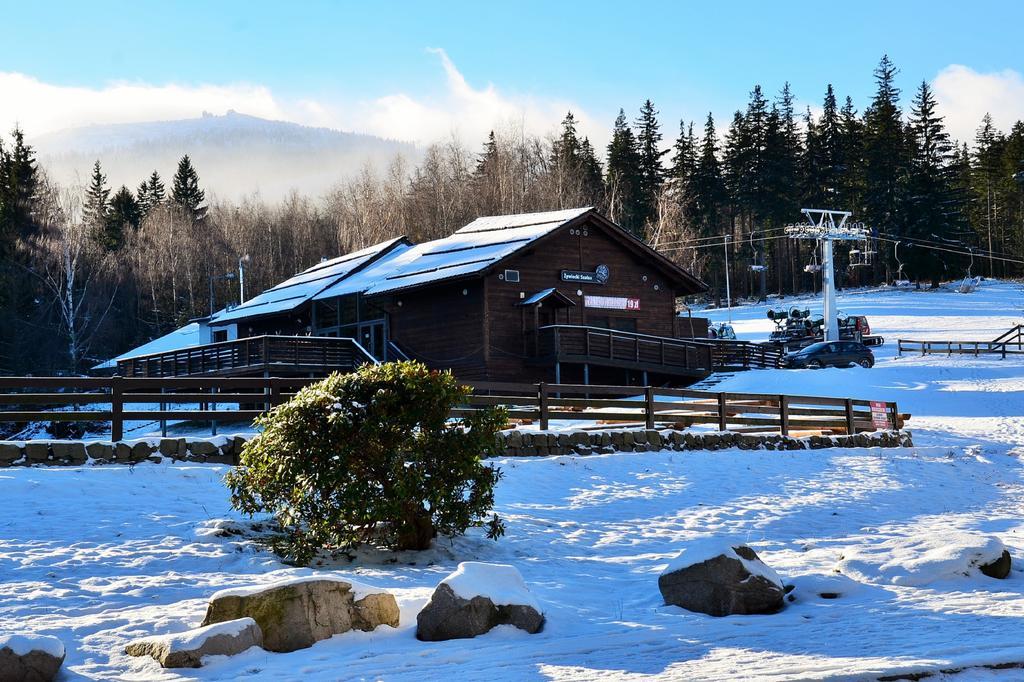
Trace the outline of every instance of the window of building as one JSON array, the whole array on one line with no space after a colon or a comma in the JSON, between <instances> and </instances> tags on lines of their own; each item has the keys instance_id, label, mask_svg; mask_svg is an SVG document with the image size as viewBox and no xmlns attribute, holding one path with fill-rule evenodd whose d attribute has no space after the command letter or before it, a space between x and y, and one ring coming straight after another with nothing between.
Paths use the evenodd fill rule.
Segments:
<instances>
[{"instance_id":1,"label":"window of building","mask_svg":"<svg viewBox=\"0 0 1024 682\"><path fill-rule=\"evenodd\" d=\"M225 330L214 330L212 333L212 342L216 343L226 341L228 340L228 332L225 328Z\"/></svg>"}]
</instances>

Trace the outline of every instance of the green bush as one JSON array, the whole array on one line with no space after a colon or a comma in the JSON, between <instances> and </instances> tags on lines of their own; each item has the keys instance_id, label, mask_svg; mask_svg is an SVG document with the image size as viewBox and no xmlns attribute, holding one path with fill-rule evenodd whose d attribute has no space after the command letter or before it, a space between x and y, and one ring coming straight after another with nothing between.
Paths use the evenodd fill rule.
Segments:
<instances>
[{"instance_id":1,"label":"green bush","mask_svg":"<svg viewBox=\"0 0 1024 682\"><path fill-rule=\"evenodd\" d=\"M426 549L437 534L459 535L470 527L484 525L484 517L493 505L493 489L502 472L483 463L482 457L494 453L496 433L506 421L503 409L487 409L458 420L449 420L450 409L466 400L471 390L459 384L449 372L432 371L416 361L365 366L351 374L335 374L300 391L294 398L256 420L262 432L244 446L240 466L226 476L233 506L246 514L272 513L284 531L277 548L298 563L306 563L319 552L347 550L368 542L395 549ZM497 538L505 529L496 514L487 523L489 537Z\"/></svg>"}]
</instances>

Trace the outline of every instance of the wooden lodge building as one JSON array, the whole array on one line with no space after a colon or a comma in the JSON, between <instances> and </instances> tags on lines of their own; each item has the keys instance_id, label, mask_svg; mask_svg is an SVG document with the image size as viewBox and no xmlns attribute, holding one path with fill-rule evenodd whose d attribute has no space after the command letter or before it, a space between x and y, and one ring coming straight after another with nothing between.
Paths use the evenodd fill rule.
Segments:
<instances>
[{"instance_id":1,"label":"wooden lodge building","mask_svg":"<svg viewBox=\"0 0 1024 682\"><path fill-rule=\"evenodd\" d=\"M413 358L436 368L451 368L460 379L481 381L686 384L711 372L711 351L703 328L695 338L687 319L677 315L676 298L703 292L706 285L591 208L539 213L479 218L446 238L415 245L403 236L314 266L251 299L116 358L117 373L126 376L316 376L367 362Z\"/></svg>"}]
</instances>

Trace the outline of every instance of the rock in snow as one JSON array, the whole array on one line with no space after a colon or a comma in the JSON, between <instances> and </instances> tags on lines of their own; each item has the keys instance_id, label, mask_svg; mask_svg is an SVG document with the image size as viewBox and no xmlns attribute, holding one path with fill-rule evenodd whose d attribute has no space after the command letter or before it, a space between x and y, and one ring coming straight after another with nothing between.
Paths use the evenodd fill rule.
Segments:
<instances>
[{"instance_id":1,"label":"rock in snow","mask_svg":"<svg viewBox=\"0 0 1024 682\"><path fill-rule=\"evenodd\" d=\"M709 538L690 543L668 566L659 577L659 587L666 603L714 616L770 613L780 610L784 604L784 587L778 575L760 560L755 552L740 541L718 538Z\"/></svg>"},{"instance_id":2,"label":"rock in snow","mask_svg":"<svg viewBox=\"0 0 1024 682\"><path fill-rule=\"evenodd\" d=\"M214 624L183 632L166 635L149 637L131 643L125 648L125 653L132 656L150 656L156 660L165 668L192 668L201 667L203 656L216 655L232 655L240 653L254 646L262 646L263 638L259 625L251 618L243 618Z\"/></svg>"},{"instance_id":3,"label":"rock in snow","mask_svg":"<svg viewBox=\"0 0 1024 682\"><path fill-rule=\"evenodd\" d=\"M316 642L353 629L371 631L382 624L398 627L399 611L394 595L351 581L338 578L315 575L289 579L269 584L220 591L211 596L203 626L246 617L254 619L262 631L265 649L277 652L288 652L309 647Z\"/></svg>"},{"instance_id":4,"label":"rock in snow","mask_svg":"<svg viewBox=\"0 0 1024 682\"><path fill-rule=\"evenodd\" d=\"M539 632L544 623L544 616L538 603L528 589L519 571L514 566L476 562L459 563L457 570L442 581L435 590L430 600L417 616L417 638L426 641L438 641L476 637L489 631L497 625L511 625L531 633Z\"/></svg>"},{"instance_id":5,"label":"rock in snow","mask_svg":"<svg viewBox=\"0 0 1024 682\"><path fill-rule=\"evenodd\" d=\"M65 658L65 650L61 641L55 637L46 635L0 635L0 682L48 682L56 676Z\"/></svg>"},{"instance_id":6,"label":"rock in snow","mask_svg":"<svg viewBox=\"0 0 1024 682\"><path fill-rule=\"evenodd\" d=\"M937 581L982 575L994 577L1007 577L1010 567L1010 556L1002 542L996 537L958 531L924 533L910 537L896 536L878 542L846 548L837 567L840 572L867 582L885 582L906 586L923 586Z\"/></svg>"}]
</instances>

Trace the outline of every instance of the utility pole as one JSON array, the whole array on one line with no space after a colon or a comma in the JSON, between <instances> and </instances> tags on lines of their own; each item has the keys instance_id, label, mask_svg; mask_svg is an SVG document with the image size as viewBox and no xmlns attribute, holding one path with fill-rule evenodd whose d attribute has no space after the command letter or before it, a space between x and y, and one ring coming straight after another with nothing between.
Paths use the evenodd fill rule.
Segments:
<instances>
[{"instance_id":1,"label":"utility pole","mask_svg":"<svg viewBox=\"0 0 1024 682\"><path fill-rule=\"evenodd\" d=\"M846 224L851 212L826 209L811 209L805 208L800 210L807 218L809 223L788 226L785 233L792 238L801 239L812 239L821 243L823 255L822 270L823 298L824 341L839 341L839 335L835 291L835 280L833 250L833 241L860 241L866 239L867 231L861 223Z\"/></svg>"}]
</instances>

